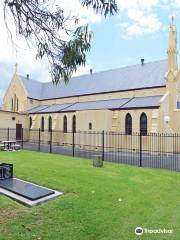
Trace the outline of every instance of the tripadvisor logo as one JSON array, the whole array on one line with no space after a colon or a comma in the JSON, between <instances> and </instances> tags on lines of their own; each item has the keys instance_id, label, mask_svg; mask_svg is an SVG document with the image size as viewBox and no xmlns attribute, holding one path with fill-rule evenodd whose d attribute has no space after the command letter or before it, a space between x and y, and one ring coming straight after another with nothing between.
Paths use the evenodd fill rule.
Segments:
<instances>
[{"instance_id":1,"label":"tripadvisor logo","mask_svg":"<svg viewBox=\"0 0 180 240\"><path fill-rule=\"evenodd\" d=\"M135 230L135 234L140 236L141 235L143 234L143 228L139 227L138 226Z\"/></svg>"},{"instance_id":2,"label":"tripadvisor logo","mask_svg":"<svg viewBox=\"0 0 180 240\"><path fill-rule=\"evenodd\" d=\"M157 229L151 229L139 227L136 227L135 232L135 234L139 236L145 234L171 234L175 231L172 229L164 229L166 228L160 229L161 228Z\"/></svg>"}]
</instances>

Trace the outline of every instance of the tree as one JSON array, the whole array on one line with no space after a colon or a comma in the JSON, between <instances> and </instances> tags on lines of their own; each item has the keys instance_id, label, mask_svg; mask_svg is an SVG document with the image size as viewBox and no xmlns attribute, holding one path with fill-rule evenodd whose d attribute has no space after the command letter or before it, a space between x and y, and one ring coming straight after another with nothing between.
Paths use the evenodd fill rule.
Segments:
<instances>
[{"instance_id":1,"label":"tree","mask_svg":"<svg viewBox=\"0 0 180 240\"><path fill-rule=\"evenodd\" d=\"M51 70L52 81L57 84L62 79L67 83L73 72L76 72L78 66L84 66L86 62L86 54L90 49L91 45L92 33L88 30L88 25L84 26L79 26L79 22L77 17L65 17L63 9L58 5L54 11L49 6L50 0L3 0L3 6L5 23L9 32L11 33L8 18L11 16L15 25L17 35L24 37L29 42L33 43L37 50L37 54L36 57L40 59L47 57L50 64ZM87 8L92 7L95 12L105 16L110 15L114 15L117 11L117 6L115 0L80 0L81 4ZM68 24L69 20L74 21L75 29L71 29ZM62 37L62 31L66 36L70 36L68 40Z\"/></svg>"}]
</instances>

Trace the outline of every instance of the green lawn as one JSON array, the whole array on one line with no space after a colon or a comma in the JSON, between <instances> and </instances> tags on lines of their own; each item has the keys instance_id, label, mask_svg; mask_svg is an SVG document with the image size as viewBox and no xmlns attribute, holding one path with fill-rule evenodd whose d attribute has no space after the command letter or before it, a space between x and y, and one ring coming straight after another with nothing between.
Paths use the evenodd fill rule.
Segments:
<instances>
[{"instance_id":1,"label":"green lawn","mask_svg":"<svg viewBox=\"0 0 180 240\"><path fill-rule=\"evenodd\" d=\"M14 172L16 177L64 192L64 196L48 202L44 204L31 209L23 206L0 194L0 240L57 240L122 240L145 239L151 240L156 239L180 239L180 173L154 169L148 169L108 163L101 169L92 167L91 161L77 158L66 157L59 155L32 152L28 151L23 151L19 152L0 152L0 161L14 163ZM170 235L166 234L145 234L141 237L135 235L134 230L137 226L141 226L145 228L155 229L159 228L174 229L174 233Z\"/></svg>"}]
</instances>

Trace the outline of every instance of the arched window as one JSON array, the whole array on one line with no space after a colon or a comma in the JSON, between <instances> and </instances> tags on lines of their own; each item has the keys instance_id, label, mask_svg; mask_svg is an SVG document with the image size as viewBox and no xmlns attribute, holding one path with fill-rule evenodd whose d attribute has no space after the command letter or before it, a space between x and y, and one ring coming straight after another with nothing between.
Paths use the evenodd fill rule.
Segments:
<instances>
[{"instance_id":1,"label":"arched window","mask_svg":"<svg viewBox=\"0 0 180 240\"><path fill-rule=\"evenodd\" d=\"M44 117L42 115L41 120L41 131L44 132Z\"/></svg>"},{"instance_id":2,"label":"arched window","mask_svg":"<svg viewBox=\"0 0 180 240\"><path fill-rule=\"evenodd\" d=\"M29 127L31 130L32 124L32 117L30 117L29 120Z\"/></svg>"},{"instance_id":3,"label":"arched window","mask_svg":"<svg viewBox=\"0 0 180 240\"><path fill-rule=\"evenodd\" d=\"M14 94L14 107L13 111L16 112L16 94Z\"/></svg>"},{"instance_id":4,"label":"arched window","mask_svg":"<svg viewBox=\"0 0 180 240\"><path fill-rule=\"evenodd\" d=\"M89 122L89 130L92 130L92 124L93 123Z\"/></svg>"},{"instance_id":5,"label":"arched window","mask_svg":"<svg viewBox=\"0 0 180 240\"><path fill-rule=\"evenodd\" d=\"M17 97L17 109L16 109L18 113L19 107L19 99Z\"/></svg>"},{"instance_id":6,"label":"arched window","mask_svg":"<svg viewBox=\"0 0 180 240\"><path fill-rule=\"evenodd\" d=\"M72 119L72 131L75 132L76 132L76 116L74 115Z\"/></svg>"},{"instance_id":7,"label":"arched window","mask_svg":"<svg viewBox=\"0 0 180 240\"><path fill-rule=\"evenodd\" d=\"M128 112L125 118L125 134L130 135L132 134L132 118L130 114Z\"/></svg>"},{"instance_id":8,"label":"arched window","mask_svg":"<svg viewBox=\"0 0 180 240\"><path fill-rule=\"evenodd\" d=\"M53 117L49 116L48 125L48 130L49 132L52 131L52 118Z\"/></svg>"},{"instance_id":9,"label":"arched window","mask_svg":"<svg viewBox=\"0 0 180 240\"><path fill-rule=\"evenodd\" d=\"M142 113L140 117L140 131L141 135L147 135L147 115L144 113Z\"/></svg>"},{"instance_id":10,"label":"arched window","mask_svg":"<svg viewBox=\"0 0 180 240\"><path fill-rule=\"evenodd\" d=\"M67 116L65 115L63 119L63 132L66 133L67 133Z\"/></svg>"},{"instance_id":11,"label":"arched window","mask_svg":"<svg viewBox=\"0 0 180 240\"><path fill-rule=\"evenodd\" d=\"M11 102L11 110L13 113L13 108L14 102L12 97Z\"/></svg>"}]
</instances>

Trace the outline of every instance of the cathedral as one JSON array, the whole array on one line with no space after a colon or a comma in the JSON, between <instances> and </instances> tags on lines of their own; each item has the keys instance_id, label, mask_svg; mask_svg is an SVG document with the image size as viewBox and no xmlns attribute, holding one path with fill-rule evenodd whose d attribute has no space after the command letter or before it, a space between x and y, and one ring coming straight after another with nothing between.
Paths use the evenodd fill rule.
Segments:
<instances>
[{"instance_id":1,"label":"cathedral","mask_svg":"<svg viewBox=\"0 0 180 240\"><path fill-rule=\"evenodd\" d=\"M122 132L129 135L135 132L141 132L144 136L148 133L180 133L180 72L178 68L177 57L177 36L176 27L172 21L169 30L169 45L167 51L167 59L153 62L147 62L141 59L139 64L96 73L91 70L89 74L76 77L72 77L67 85L63 81L57 86L50 82L44 83L31 79L31 75L21 76L18 72L17 65L11 82L5 94L2 107L0 111L0 124L1 128L18 128L49 130L57 130L65 133L69 131L99 131Z\"/></svg>"}]
</instances>

